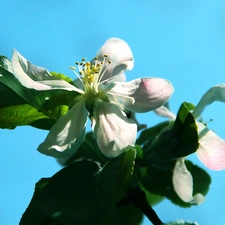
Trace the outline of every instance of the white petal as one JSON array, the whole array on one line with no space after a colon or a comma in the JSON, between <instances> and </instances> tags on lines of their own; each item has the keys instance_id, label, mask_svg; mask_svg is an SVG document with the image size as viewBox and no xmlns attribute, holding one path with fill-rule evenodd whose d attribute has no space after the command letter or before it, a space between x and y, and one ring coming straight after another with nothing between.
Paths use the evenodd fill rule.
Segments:
<instances>
[{"instance_id":1,"label":"white petal","mask_svg":"<svg viewBox=\"0 0 225 225\"><path fill-rule=\"evenodd\" d=\"M205 200L205 196L203 196L203 195L199 193L195 195L194 194L193 199L190 203L194 205L198 205L202 204Z\"/></svg>"},{"instance_id":2,"label":"white petal","mask_svg":"<svg viewBox=\"0 0 225 225\"><path fill-rule=\"evenodd\" d=\"M124 150L124 148L135 143L136 140L137 126L134 122L126 117L115 104L108 103L100 101L95 104L94 108L94 112L93 129L99 147L104 155L108 157L115 157L121 154Z\"/></svg>"},{"instance_id":3,"label":"white petal","mask_svg":"<svg viewBox=\"0 0 225 225\"><path fill-rule=\"evenodd\" d=\"M38 148L41 153L52 156L57 158L61 157L65 157L70 155L74 153L84 140L85 136L85 130L87 119L89 114L85 106L85 102L81 101L72 107L67 114L61 117L51 129L48 135L45 140Z\"/></svg>"},{"instance_id":4,"label":"white petal","mask_svg":"<svg viewBox=\"0 0 225 225\"><path fill-rule=\"evenodd\" d=\"M197 122L198 129L199 135L199 147L196 153L201 162L207 167L212 170L224 170L225 168L225 141L218 136L211 130L208 129L203 123Z\"/></svg>"},{"instance_id":5,"label":"white petal","mask_svg":"<svg viewBox=\"0 0 225 225\"><path fill-rule=\"evenodd\" d=\"M193 204L197 205L201 204L204 200L204 196L201 194L199 194L199 193L194 196L193 195L193 179L191 173L187 170L184 160L185 162L185 157L181 158L179 158L176 162L173 173L173 179L172 177L173 186L175 191L182 201Z\"/></svg>"},{"instance_id":6,"label":"white petal","mask_svg":"<svg viewBox=\"0 0 225 225\"><path fill-rule=\"evenodd\" d=\"M209 89L203 96L195 108L193 112L193 116L196 118L200 116L203 111L205 107L211 104L215 101L218 101L225 102L225 84L219 84Z\"/></svg>"},{"instance_id":7,"label":"white petal","mask_svg":"<svg viewBox=\"0 0 225 225\"><path fill-rule=\"evenodd\" d=\"M147 112L151 110L155 109L161 106L167 102L171 96L174 90L172 84L168 81L164 79L158 78L141 78L143 79L138 79L127 82L115 82L115 86L108 93L114 96L114 101L119 102L123 104L125 108L133 112ZM133 101L130 100L133 99Z\"/></svg>"},{"instance_id":8,"label":"white petal","mask_svg":"<svg viewBox=\"0 0 225 225\"><path fill-rule=\"evenodd\" d=\"M170 111L167 107L163 106L162 106L158 108L153 111L158 115L162 117L166 117L171 120L175 120L176 119L176 115Z\"/></svg>"},{"instance_id":9,"label":"white petal","mask_svg":"<svg viewBox=\"0 0 225 225\"><path fill-rule=\"evenodd\" d=\"M130 48L127 43L123 40L118 38L109 38L104 44L97 53L99 60L103 60L103 55L106 54L108 55L108 59L112 62L111 63L107 68L107 70L102 80L106 80L114 76L119 74L120 75L123 71L127 70L131 70L133 68L134 62L133 56ZM107 64L106 63L103 70L105 69ZM123 81L125 81L124 78L125 78L123 75ZM92 63L94 62L92 59Z\"/></svg>"},{"instance_id":10,"label":"white petal","mask_svg":"<svg viewBox=\"0 0 225 225\"><path fill-rule=\"evenodd\" d=\"M185 202L189 202L193 200L193 179L191 173L188 171L184 162L185 158L181 158L177 160L174 168L172 181L173 183L174 189L177 194L180 198L182 200Z\"/></svg>"},{"instance_id":11,"label":"white petal","mask_svg":"<svg viewBox=\"0 0 225 225\"><path fill-rule=\"evenodd\" d=\"M13 72L15 76L23 86L29 88L37 90L47 90L59 88L62 89L71 90L75 90L75 87L67 82L51 75L47 69L33 65L32 63L28 61L21 55L15 50L13 50L12 61L12 66ZM43 82L46 80L46 83Z\"/></svg>"}]
</instances>

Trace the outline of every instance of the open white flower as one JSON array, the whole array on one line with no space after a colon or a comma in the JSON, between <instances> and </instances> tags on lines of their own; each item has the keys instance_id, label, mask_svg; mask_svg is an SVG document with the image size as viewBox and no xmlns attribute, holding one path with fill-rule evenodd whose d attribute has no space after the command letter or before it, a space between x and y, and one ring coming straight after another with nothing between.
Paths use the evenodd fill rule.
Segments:
<instances>
[{"instance_id":1,"label":"open white flower","mask_svg":"<svg viewBox=\"0 0 225 225\"><path fill-rule=\"evenodd\" d=\"M128 110L134 112L146 112L162 105L169 99L172 94L174 89L169 81L158 78L148 78L138 79L128 82L117 82L124 81L124 71L133 69L133 58L131 50L125 41L117 38L110 38L102 47L97 54L96 58L89 62L84 59L80 62L76 63L79 70L79 74L75 72L75 67L72 68L79 79L75 82L77 87L54 77L46 70L35 66L22 57L18 52L14 51L13 55L12 64L13 70L15 75L23 86L35 89L39 91L54 89L64 89L76 92L80 94L73 100L74 104L66 115L62 116L55 124L50 131L45 140L37 149L42 153L56 157L64 157L74 153L83 141L85 137L85 129L88 117L92 120L92 127L99 147L106 157L115 157L122 153L124 148L135 143L136 138L137 126L133 120L127 118L124 110Z\"/></svg>"}]
</instances>

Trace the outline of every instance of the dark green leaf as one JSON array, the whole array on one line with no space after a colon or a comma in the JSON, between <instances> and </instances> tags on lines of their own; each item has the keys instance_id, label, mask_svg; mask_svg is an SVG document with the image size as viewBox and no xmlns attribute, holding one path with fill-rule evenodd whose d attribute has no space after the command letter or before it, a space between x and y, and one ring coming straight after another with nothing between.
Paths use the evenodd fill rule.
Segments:
<instances>
[{"instance_id":1,"label":"dark green leaf","mask_svg":"<svg viewBox=\"0 0 225 225\"><path fill-rule=\"evenodd\" d=\"M123 206L116 206L113 211L111 216L110 217L105 223L104 225L141 225L142 223L143 217L143 213L131 203L128 204Z\"/></svg>"},{"instance_id":2,"label":"dark green leaf","mask_svg":"<svg viewBox=\"0 0 225 225\"><path fill-rule=\"evenodd\" d=\"M26 103L26 101L14 92L14 91L4 84L0 82L0 108L5 107L24 104Z\"/></svg>"},{"instance_id":3,"label":"dark green leaf","mask_svg":"<svg viewBox=\"0 0 225 225\"><path fill-rule=\"evenodd\" d=\"M172 179L173 173L172 169L174 165L176 163L174 162L170 162L170 165L165 166L165 168L155 167L151 166L144 168L141 169L140 174L140 181L144 188L151 193L159 195L164 196L171 200L173 203L182 207L191 207L192 205L193 204L183 202L177 195L174 190L173 188ZM195 165L194 165L189 161L185 161L186 166L187 168L190 172L193 178L193 195L200 193L205 196L208 192L211 181L210 177L206 171ZM171 169L167 169L170 167Z\"/></svg>"},{"instance_id":4,"label":"dark green leaf","mask_svg":"<svg viewBox=\"0 0 225 225\"><path fill-rule=\"evenodd\" d=\"M140 135L141 136L137 139L136 143L139 145L142 145L149 141L153 140L162 130L162 129L166 127L172 123L174 122L172 121L165 121L167 122L163 122L155 126L148 129L143 130Z\"/></svg>"},{"instance_id":5,"label":"dark green leaf","mask_svg":"<svg viewBox=\"0 0 225 225\"><path fill-rule=\"evenodd\" d=\"M35 187L35 191L31 201L28 207L22 216L19 225L59 225L63 225L54 220L54 219L43 213L36 207L36 202L38 198L42 188L49 182L50 178L43 178L38 182L36 183Z\"/></svg>"},{"instance_id":6,"label":"dark green leaf","mask_svg":"<svg viewBox=\"0 0 225 225\"><path fill-rule=\"evenodd\" d=\"M33 199L25 213L29 214L29 212L40 212L49 218L53 218L58 222L64 225L72 225L76 224L83 225L100 225L105 223L111 215L115 206L124 196L132 175L134 166L134 161L136 152L133 148L117 157L110 160L104 166L92 161L81 161L72 163L55 174ZM30 218L30 224L32 224L32 215L27 215L26 218ZM28 219L27 222L21 225L28 225ZM32 205L35 209L29 209ZM34 225L43 225L42 223Z\"/></svg>"},{"instance_id":7,"label":"dark green leaf","mask_svg":"<svg viewBox=\"0 0 225 225\"><path fill-rule=\"evenodd\" d=\"M193 153L197 150L199 144L198 141L198 135L197 128L194 117L192 115L188 110L188 109L183 102L180 108L176 119L173 127L161 133L153 140L149 141L145 147L143 148L144 152L148 155L149 163L155 164L164 163L171 160L175 160L178 158L186 156Z\"/></svg>"}]
</instances>

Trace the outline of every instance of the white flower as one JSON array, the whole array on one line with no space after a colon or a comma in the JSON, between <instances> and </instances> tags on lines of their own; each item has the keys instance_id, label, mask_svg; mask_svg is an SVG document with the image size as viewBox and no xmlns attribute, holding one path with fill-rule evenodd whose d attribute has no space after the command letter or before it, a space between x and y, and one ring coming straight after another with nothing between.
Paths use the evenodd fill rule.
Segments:
<instances>
[{"instance_id":1,"label":"white flower","mask_svg":"<svg viewBox=\"0 0 225 225\"><path fill-rule=\"evenodd\" d=\"M14 51L13 55L12 64L13 70L15 75L23 86L41 91L55 89L64 89L76 92L80 94L73 100L74 104L66 115L62 116L55 124L50 131L45 140L37 149L42 153L56 157L64 157L74 153L83 141L85 137L85 129L88 117L92 120L92 127L99 147L106 157L115 157L122 153L124 148L135 143L136 138L137 126L133 120L127 118L124 110L128 110L134 112L146 112L162 105L169 99L172 94L174 89L169 81L158 78L150 78L138 79L128 82L119 82L125 80L124 70L132 70L134 61L131 50L125 41L117 38L110 38L102 47L97 54L96 58L89 62L84 59L80 62L76 63L79 70L79 74L75 72L75 68L71 67L79 79L75 80L76 87L62 80L54 78L46 69L35 66L23 58L18 52Z\"/></svg>"},{"instance_id":2,"label":"white flower","mask_svg":"<svg viewBox=\"0 0 225 225\"><path fill-rule=\"evenodd\" d=\"M212 170L224 170L225 168L225 141L218 136L211 130L206 127L203 123L197 122L199 137L199 147L197 151L198 152L196 152L201 162L207 167ZM205 108L207 106L211 104L215 101L218 101L225 102L225 84L219 84L209 89L203 96L195 108L193 112L193 117L198 118Z\"/></svg>"},{"instance_id":3,"label":"white flower","mask_svg":"<svg viewBox=\"0 0 225 225\"><path fill-rule=\"evenodd\" d=\"M196 121L196 124L198 129L199 143L199 147L196 152L197 155L201 162L208 168L212 170L225 170L225 141L218 136L211 130L206 127L203 123ZM225 84L219 84L209 89L203 96L197 105L192 114L196 120L201 114L204 111L205 107L211 104L215 101L225 102ZM155 110L158 115L167 117L170 119L175 120L176 116L169 110L163 106Z\"/></svg>"}]
</instances>

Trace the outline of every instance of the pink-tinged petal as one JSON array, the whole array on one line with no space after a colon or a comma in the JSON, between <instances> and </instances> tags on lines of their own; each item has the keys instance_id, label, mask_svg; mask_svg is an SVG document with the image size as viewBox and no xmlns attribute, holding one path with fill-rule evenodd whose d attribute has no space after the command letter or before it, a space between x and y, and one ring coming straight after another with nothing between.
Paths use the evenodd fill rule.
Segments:
<instances>
[{"instance_id":1,"label":"pink-tinged petal","mask_svg":"<svg viewBox=\"0 0 225 225\"><path fill-rule=\"evenodd\" d=\"M179 158L176 162L173 173L173 179L172 177L173 186L175 191L182 201L193 204L197 205L201 204L204 200L204 196L200 194L193 196L193 179L191 173L187 170L184 160L185 162L185 158L183 157L184 158Z\"/></svg>"},{"instance_id":2,"label":"pink-tinged petal","mask_svg":"<svg viewBox=\"0 0 225 225\"><path fill-rule=\"evenodd\" d=\"M161 106L167 102L173 93L174 89L171 83L167 80L159 78L144 78L140 79L133 80L129 82L114 82L115 86L109 91L109 95L114 96L111 100L123 104L125 108L133 112L147 112L151 110L155 109Z\"/></svg>"},{"instance_id":3,"label":"pink-tinged petal","mask_svg":"<svg viewBox=\"0 0 225 225\"><path fill-rule=\"evenodd\" d=\"M200 116L203 111L204 111L205 107L211 104L215 101L225 102L225 84L219 84L209 89L203 96L195 108L193 112L193 116L196 118Z\"/></svg>"},{"instance_id":4,"label":"pink-tinged petal","mask_svg":"<svg viewBox=\"0 0 225 225\"><path fill-rule=\"evenodd\" d=\"M81 101L76 104L71 108L67 114L61 117L51 129L44 142L38 147L38 151L44 154L52 156L57 158L69 156L75 153L77 149L82 143L85 137L85 130L87 119L89 114L85 106L85 102Z\"/></svg>"},{"instance_id":5,"label":"pink-tinged petal","mask_svg":"<svg viewBox=\"0 0 225 225\"><path fill-rule=\"evenodd\" d=\"M118 107L114 104L113 104L100 101L95 104L94 109L93 130L99 147L104 155L110 158L115 157L119 155L125 151L124 148L135 143L136 139L137 130L137 126L134 121L128 119Z\"/></svg>"},{"instance_id":6,"label":"pink-tinged petal","mask_svg":"<svg viewBox=\"0 0 225 225\"><path fill-rule=\"evenodd\" d=\"M199 147L196 153L201 162L208 168L212 170L224 170L225 168L225 141L218 136L211 130L208 129L203 123L197 122L198 129L199 135Z\"/></svg>"},{"instance_id":7,"label":"pink-tinged petal","mask_svg":"<svg viewBox=\"0 0 225 225\"><path fill-rule=\"evenodd\" d=\"M21 55L15 50L13 50L12 61L12 66L13 72L15 76L23 86L29 88L37 90L42 90L59 89L72 90L76 91L76 88L72 85L67 82L56 77L51 75L47 69L33 65L32 63L28 61Z\"/></svg>"},{"instance_id":8,"label":"pink-tinged petal","mask_svg":"<svg viewBox=\"0 0 225 225\"><path fill-rule=\"evenodd\" d=\"M118 38L109 38L104 44L97 53L98 58L99 60L100 61L104 59L104 54L108 54L108 58L111 62L106 71L102 80L106 80L116 75L120 75L126 70L130 70L132 69L134 65L134 61L132 53L130 48L127 43L123 40ZM126 76L120 76L119 80L121 81L125 81ZM103 70L103 72L107 65L107 63L106 62ZM92 60L92 63L94 63L94 60Z\"/></svg>"}]
</instances>

